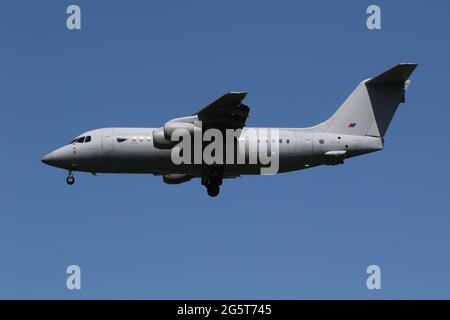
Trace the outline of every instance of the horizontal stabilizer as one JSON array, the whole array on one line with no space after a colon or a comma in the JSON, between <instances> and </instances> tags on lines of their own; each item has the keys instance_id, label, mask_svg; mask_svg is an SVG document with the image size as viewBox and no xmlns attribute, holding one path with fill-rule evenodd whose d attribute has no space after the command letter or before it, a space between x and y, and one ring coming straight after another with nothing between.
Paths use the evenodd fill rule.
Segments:
<instances>
[{"instance_id":1,"label":"horizontal stabilizer","mask_svg":"<svg viewBox=\"0 0 450 320\"><path fill-rule=\"evenodd\" d=\"M417 66L417 64L410 63L406 64L399 64L394 67L375 77L367 81L366 80L366 85L388 85L386 86L395 85L404 85L407 80Z\"/></svg>"}]
</instances>

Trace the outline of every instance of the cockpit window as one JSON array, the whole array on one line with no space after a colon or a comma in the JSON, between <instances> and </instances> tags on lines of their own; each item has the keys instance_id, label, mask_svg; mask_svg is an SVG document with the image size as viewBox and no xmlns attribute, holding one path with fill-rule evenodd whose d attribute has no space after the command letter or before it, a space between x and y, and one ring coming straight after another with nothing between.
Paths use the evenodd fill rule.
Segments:
<instances>
[{"instance_id":1,"label":"cockpit window","mask_svg":"<svg viewBox=\"0 0 450 320\"><path fill-rule=\"evenodd\" d=\"M123 142L127 140L126 138L122 138L118 137L117 140L117 142L120 142L118 143Z\"/></svg>"},{"instance_id":2,"label":"cockpit window","mask_svg":"<svg viewBox=\"0 0 450 320\"><path fill-rule=\"evenodd\" d=\"M78 143L86 143L91 141L91 136L89 136L83 137L85 136L74 139L73 140L69 142L69 144Z\"/></svg>"}]
</instances>

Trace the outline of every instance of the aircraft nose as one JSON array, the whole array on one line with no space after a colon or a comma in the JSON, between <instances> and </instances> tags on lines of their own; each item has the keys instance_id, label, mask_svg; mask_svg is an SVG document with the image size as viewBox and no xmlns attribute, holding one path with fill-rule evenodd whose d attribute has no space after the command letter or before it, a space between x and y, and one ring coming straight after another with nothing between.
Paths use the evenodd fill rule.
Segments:
<instances>
[{"instance_id":1,"label":"aircraft nose","mask_svg":"<svg viewBox=\"0 0 450 320\"><path fill-rule=\"evenodd\" d=\"M51 166L63 168L70 167L72 164L73 159L73 155L68 148L64 147L63 147L49 153L42 158L41 161L43 163Z\"/></svg>"},{"instance_id":2,"label":"aircraft nose","mask_svg":"<svg viewBox=\"0 0 450 320\"><path fill-rule=\"evenodd\" d=\"M57 157L55 156L55 152L50 152L41 159L41 162L48 165L54 165L57 161Z\"/></svg>"}]
</instances>

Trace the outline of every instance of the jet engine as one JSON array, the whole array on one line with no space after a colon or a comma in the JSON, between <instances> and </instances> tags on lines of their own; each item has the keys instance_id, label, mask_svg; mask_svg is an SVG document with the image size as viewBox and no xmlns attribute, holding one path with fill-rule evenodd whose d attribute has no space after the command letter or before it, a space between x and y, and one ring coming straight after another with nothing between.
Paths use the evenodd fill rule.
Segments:
<instances>
[{"instance_id":1,"label":"jet engine","mask_svg":"<svg viewBox=\"0 0 450 320\"><path fill-rule=\"evenodd\" d=\"M154 146L159 149L170 149L175 146L178 142L176 141L165 140L164 128L160 128L153 131L153 138Z\"/></svg>"},{"instance_id":2,"label":"jet engine","mask_svg":"<svg viewBox=\"0 0 450 320\"><path fill-rule=\"evenodd\" d=\"M195 130L201 130L201 127L196 127L193 123L178 121L168 121L162 128L156 129L153 133L154 147L161 149L170 149L174 147L179 141L171 141L172 134L178 129L186 130L192 135Z\"/></svg>"},{"instance_id":3,"label":"jet engine","mask_svg":"<svg viewBox=\"0 0 450 320\"><path fill-rule=\"evenodd\" d=\"M191 180L191 177L186 175L187 174L168 174L163 176L163 182L169 184L180 184L188 181Z\"/></svg>"}]
</instances>

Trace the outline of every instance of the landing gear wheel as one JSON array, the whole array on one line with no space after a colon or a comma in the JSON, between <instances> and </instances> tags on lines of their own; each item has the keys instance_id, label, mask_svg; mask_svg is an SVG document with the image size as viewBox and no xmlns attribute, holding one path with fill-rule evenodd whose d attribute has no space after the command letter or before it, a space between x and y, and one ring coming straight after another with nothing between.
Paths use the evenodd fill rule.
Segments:
<instances>
[{"instance_id":1,"label":"landing gear wheel","mask_svg":"<svg viewBox=\"0 0 450 320\"><path fill-rule=\"evenodd\" d=\"M202 169L202 178L201 183L207 188L207 192L209 196L214 197L218 196L218 195L220 191L220 185L222 185L224 171L223 166L204 166Z\"/></svg>"},{"instance_id":2,"label":"landing gear wheel","mask_svg":"<svg viewBox=\"0 0 450 320\"><path fill-rule=\"evenodd\" d=\"M75 181L74 176L70 175L68 177L67 175L66 181L68 185L73 185Z\"/></svg>"},{"instance_id":3,"label":"landing gear wheel","mask_svg":"<svg viewBox=\"0 0 450 320\"><path fill-rule=\"evenodd\" d=\"M220 190L220 189L219 185L209 185L207 188L207 192L209 196L214 197L215 197L219 194Z\"/></svg>"}]
</instances>

